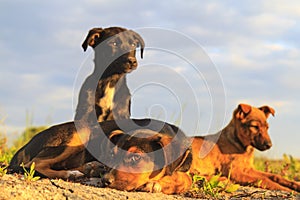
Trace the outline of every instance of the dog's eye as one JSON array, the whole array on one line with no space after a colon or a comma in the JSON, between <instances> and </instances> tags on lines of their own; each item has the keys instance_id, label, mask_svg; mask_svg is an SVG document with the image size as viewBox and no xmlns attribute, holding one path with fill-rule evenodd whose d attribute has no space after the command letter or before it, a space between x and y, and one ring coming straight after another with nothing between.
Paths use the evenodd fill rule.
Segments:
<instances>
[{"instance_id":1,"label":"dog's eye","mask_svg":"<svg viewBox=\"0 0 300 200\"><path fill-rule=\"evenodd\" d=\"M139 161L141 158L141 156L137 154L134 154L131 158L132 161L135 162Z\"/></svg>"},{"instance_id":2,"label":"dog's eye","mask_svg":"<svg viewBox=\"0 0 300 200\"><path fill-rule=\"evenodd\" d=\"M113 149L110 153L110 157L113 158L114 158L115 154L114 155Z\"/></svg>"},{"instance_id":3,"label":"dog's eye","mask_svg":"<svg viewBox=\"0 0 300 200\"><path fill-rule=\"evenodd\" d=\"M130 156L126 159L125 158L125 162L130 164L133 165L137 164L138 161L140 161L141 157L139 154L133 154Z\"/></svg>"},{"instance_id":4,"label":"dog's eye","mask_svg":"<svg viewBox=\"0 0 300 200\"><path fill-rule=\"evenodd\" d=\"M255 130L259 130L259 126L257 125L251 125L249 126L255 129Z\"/></svg>"},{"instance_id":5,"label":"dog's eye","mask_svg":"<svg viewBox=\"0 0 300 200\"><path fill-rule=\"evenodd\" d=\"M112 46L119 46L119 43L116 41L111 41L108 43Z\"/></svg>"},{"instance_id":6,"label":"dog's eye","mask_svg":"<svg viewBox=\"0 0 300 200\"><path fill-rule=\"evenodd\" d=\"M136 43L132 43L131 45L132 47L136 47L138 45Z\"/></svg>"}]
</instances>

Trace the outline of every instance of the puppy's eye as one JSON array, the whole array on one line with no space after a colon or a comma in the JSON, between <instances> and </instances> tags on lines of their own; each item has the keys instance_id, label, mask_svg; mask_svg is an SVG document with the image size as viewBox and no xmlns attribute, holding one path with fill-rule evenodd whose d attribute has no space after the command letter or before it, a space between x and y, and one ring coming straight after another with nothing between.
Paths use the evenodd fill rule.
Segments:
<instances>
[{"instance_id":1,"label":"puppy's eye","mask_svg":"<svg viewBox=\"0 0 300 200\"><path fill-rule=\"evenodd\" d=\"M138 45L136 43L132 43L131 45L132 47L136 47Z\"/></svg>"},{"instance_id":2,"label":"puppy's eye","mask_svg":"<svg viewBox=\"0 0 300 200\"><path fill-rule=\"evenodd\" d=\"M115 154L114 155L113 149L110 153L110 157L113 158L114 158Z\"/></svg>"},{"instance_id":3,"label":"puppy's eye","mask_svg":"<svg viewBox=\"0 0 300 200\"><path fill-rule=\"evenodd\" d=\"M131 165L135 165L136 164L140 161L141 157L139 154L133 154L126 158L125 161L125 162Z\"/></svg>"},{"instance_id":4,"label":"puppy's eye","mask_svg":"<svg viewBox=\"0 0 300 200\"><path fill-rule=\"evenodd\" d=\"M113 42L112 44L113 46L117 46L118 45L117 42Z\"/></svg>"},{"instance_id":5,"label":"puppy's eye","mask_svg":"<svg viewBox=\"0 0 300 200\"><path fill-rule=\"evenodd\" d=\"M249 126L255 129L255 130L259 130L259 126L257 125L251 125Z\"/></svg>"},{"instance_id":6,"label":"puppy's eye","mask_svg":"<svg viewBox=\"0 0 300 200\"><path fill-rule=\"evenodd\" d=\"M132 161L135 162L139 161L141 158L141 156L137 154L134 154L131 158Z\"/></svg>"}]
</instances>

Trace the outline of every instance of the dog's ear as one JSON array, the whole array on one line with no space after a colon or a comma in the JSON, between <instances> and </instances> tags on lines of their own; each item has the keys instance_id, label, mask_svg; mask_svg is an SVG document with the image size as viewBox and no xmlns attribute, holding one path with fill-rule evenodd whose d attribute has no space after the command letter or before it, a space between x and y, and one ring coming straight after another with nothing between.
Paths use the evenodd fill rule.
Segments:
<instances>
[{"instance_id":1,"label":"dog's ear","mask_svg":"<svg viewBox=\"0 0 300 200\"><path fill-rule=\"evenodd\" d=\"M109 136L109 140L114 144L116 144L119 140L124 134L124 132L120 130L115 130L111 132Z\"/></svg>"},{"instance_id":2,"label":"dog's ear","mask_svg":"<svg viewBox=\"0 0 300 200\"><path fill-rule=\"evenodd\" d=\"M166 169L166 175L172 175L173 171L178 171L185 172L189 170L192 162L192 154L190 148L185 145L185 141L175 141L176 139L172 137L160 134L160 138L158 139L157 140L160 145L161 146L164 153Z\"/></svg>"},{"instance_id":3,"label":"dog's ear","mask_svg":"<svg viewBox=\"0 0 300 200\"><path fill-rule=\"evenodd\" d=\"M268 106L263 106L258 108L264 112L266 117L268 118L271 113L273 117L275 114L275 110L272 108Z\"/></svg>"},{"instance_id":4,"label":"dog's ear","mask_svg":"<svg viewBox=\"0 0 300 200\"><path fill-rule=\"evenodd\" d=\"M97 40L100 39L101 32L104 30L101 28L94 28L90 30L87 36L82 45L82 49L83 48L85 52L88 46L94 47L94 44L95 46Z\"/></svg>"},{"instance_id":5,"label":"dog's ear","mask_svg":"<svg viewBox=\"0 0 300 200\"><path fill-rule=\"evenodd\" d=\"M141 58L143 58L143 53L145 46L144 40L142 38L139 34L131 30L129 30L136 40L138 40L138 45L141 49Z\"/></svg>"},{"instance_id":6,"label":"dog's ear","mask_svg":"<svg viewBox=\"0 0 300 200\"><path fill-rule=\"evenodd\" d=\"M240 120L244 119L251 111L252 107L250 105L246 104L239 104L238 107L235 112L235 117Z\"/></svg>"},{"instance_id":7,"label":"dog's ear","mask_svg":"<svg viewBox=\"0 0 300 200\"><path fill-rule=\"evenodd\" d=\"M169 175L171 175L173 172L178 171L182 172L186 172L190 169L192 162L192 154L190 149L186 149L183 153L177 160L170 164L167 168L166 174Z\"/></svg>"}]
</instances>

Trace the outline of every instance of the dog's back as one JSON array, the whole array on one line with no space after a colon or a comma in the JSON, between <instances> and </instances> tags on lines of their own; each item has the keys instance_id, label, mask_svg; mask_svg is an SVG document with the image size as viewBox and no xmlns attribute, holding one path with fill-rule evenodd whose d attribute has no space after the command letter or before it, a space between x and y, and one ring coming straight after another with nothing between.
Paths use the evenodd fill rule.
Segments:
<instances>
[{"instance_id":1,"label":"dog's back","mask_svg":"<svg viewBox=\"0 0 300 200\"><path fill-rule=\"evenodd\" d=\"M73 122L69 122L67 123L62 124L54 126L53 126L41 132L36 135L25 145L15 153L10 163L10 166L20 166L21 163L26 163L33 159L41 150L47 146L52 147L64 146L68 141L70 137L70 136L76 129Z\"/></svg>"}]
</instances>

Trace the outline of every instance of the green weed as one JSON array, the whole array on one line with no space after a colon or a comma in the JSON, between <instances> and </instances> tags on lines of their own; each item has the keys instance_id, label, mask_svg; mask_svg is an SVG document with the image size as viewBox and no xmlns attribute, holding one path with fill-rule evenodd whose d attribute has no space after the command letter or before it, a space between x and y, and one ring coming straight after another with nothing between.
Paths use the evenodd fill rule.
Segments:
<instances>
[{"instance_id":1,"label":"green weed","mask_svg":"<svg viewBox=\"0 0 300 200\"><path fill-rule=\"evenodd\" d=\"M25 167L23 162L21 165L22 169L23 167L24 173L24 178L26 181L27 182L31 182L39 180L41 178L38 176L34 176L35 172L35 163L33 162L30 167L29 172Z\"/></svg>"},{"instance_id":2,"label":"green weed","mask_svg":"<svg viewBox=\"0 0 300 200\"><path fill-rule=\"evenodd\" d=\"M194 190L196 192L202 192L206 194L206 195L210 195L212 197L218 197L222 192L231 193L236 191L239 187L239 185L238 184L234 184L230 182L230 174L228 177L225 181L220 181L221 174L220 174L212 176L208 181L205 177L197 175L193 175L192 180L193 178L193 183L192 190Z\"/></svg>"},{"instance_id":3,"label":"green weed","mask_svg":"<svg viewBox=\"0 0 300 200\"><path fill-rule=\"evenodd\" d=\"M254 159L254 164L255 168L261 171L269 172L271 173L278 174L290 180L300 181L300 161L294 158L293 156L284 154L283 159L277 160L273 160L266 158L261 157L257 158Z\"/></svg>"},{"instance_id":4,"label":"green weed","mask_svg":"<svg viewBox=\"0 0 300 200\"><path fill-rule=\"evenodd\" d=\"M2 167L1 165L0 170L0 177L3 177L7 172L7 167L6 166Z\"/></svg>"}]
</instances>

